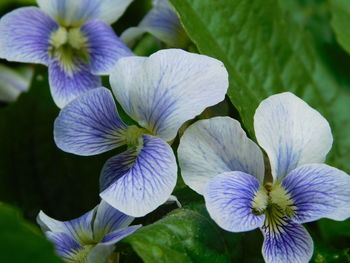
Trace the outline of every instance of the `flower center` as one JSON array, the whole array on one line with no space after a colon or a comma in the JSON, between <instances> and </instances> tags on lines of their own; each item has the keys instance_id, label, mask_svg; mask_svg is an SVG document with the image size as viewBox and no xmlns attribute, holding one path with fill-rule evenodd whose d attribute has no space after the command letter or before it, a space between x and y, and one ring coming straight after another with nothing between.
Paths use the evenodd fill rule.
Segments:
<instances>
[{"instance_id":1,"label":"flower center","mask_svg":"<svg viewBox=\"0 0 350 263\"><path fill-rule=\"evenodd\" d=\"M89 55L87 51L87 37L83 33L80 28L76 27L70 28L63 27L59 27L56 31L51 34L50 41L51 46L49 52L49 53L52 58L56 58L59 62L61 66L67 74L72 74L78 63L77 58L84 62L89 60Z\"/></svg>"},{"instance_id":2,"label":"flower center","mask_svg":"<svg viewBox=\"0 0 350 263\"><path fill-rule=\"evenodd\" d=\"M284 217L289 218L295 216L295 207L291 198L290 194L282 187L281 183L277 183L273 185L267 184L257 192L253 200L252 205L253 214L257 215L266 214L265 224L270 227L275 228Z\"/></svg>"},{"instance_id":3,"label":"flower center","mask_svg":"<svg viewBox=\"0 0 350 263\"><path fill-rule=\"evenodd\" d=\"M146 129L137 127L138 126L134 125L132 126L131 126L126 130L124 134L128 148L137 147L142 146L143 142L142 137L140 137L144 134L151 134Z\"/></svg>"}]
</instances>

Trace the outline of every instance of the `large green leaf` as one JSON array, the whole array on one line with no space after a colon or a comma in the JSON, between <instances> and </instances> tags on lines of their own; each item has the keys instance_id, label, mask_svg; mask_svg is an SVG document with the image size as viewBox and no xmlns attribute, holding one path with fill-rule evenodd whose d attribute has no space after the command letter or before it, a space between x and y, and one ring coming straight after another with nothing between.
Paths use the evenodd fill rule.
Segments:
<instances>
[{"instance_id":1,"label":"large green leaf","mask_svg":"<svg viewBox=\"0 0 350 263\"><path fill-rule=\"evenodd\" d=\"M230 75L230 87L228 93L229 97L239 112L247 130L254 136L253 125L253 118L256 107L265 98L273 94L286 91L291 91L308 102L317 109L330 121L335 139L333 150L329 162L350 172L350 162L346 161L350 153L350 137L343 134L350 134L350 115L344 116L350 109L349 104L344 104L344 100L350 101L350 96L348 92L340 90L337 84L321 62L314 48L312 38L306 33L300 29L299 25L285 15L277 0L256 0L252 1L226 0L215 1L207 0L171 0L181 19L187 32L201 53L217 58L225 63Z\"/></svg>"},{"instance_id":2,"label":"large green leaf","mask_svg":"<svg viewBox=\"0 0 350 263\"><path fill-rule=\"evenodd\" d=\"M349 31L350 25L350 1L346 0L331 0L330 3L331 3L332 21L331 25L336 35L337 40L344 49L349 53L350 53L350 29Z\"/></svg>"},{"instance_id":3,"label":"large green leaf","mask_svg":"<svg viewBox=\"0 0 350 263\"><path fill-rule=\"evenodd\" d=\"M0 204L0 262L22 263L24 262L47 263L64 263L54 253L53 245L40 233L38 229L22 219L17 210L1 203Z\"/></svg>"},{"instance_id":4,"label":"large green leaf","mask_svg":"<svg viewBox=\"0 0 350 263\"><path fill-rule=\"evenodd\" d=\"M199 212L187 209L177 209L162 219L153 224L143 227L123 242L129 243L142 259L147 263L156 263L160 262L165 263L219 263L232 262L231 258L234 253L238 251L238 245L236 245L240 238L239 234L231 234L231 239L229 242L224 236L223 231L218 228L208 217L203 215Z\"/></svg>"}]
</instances>

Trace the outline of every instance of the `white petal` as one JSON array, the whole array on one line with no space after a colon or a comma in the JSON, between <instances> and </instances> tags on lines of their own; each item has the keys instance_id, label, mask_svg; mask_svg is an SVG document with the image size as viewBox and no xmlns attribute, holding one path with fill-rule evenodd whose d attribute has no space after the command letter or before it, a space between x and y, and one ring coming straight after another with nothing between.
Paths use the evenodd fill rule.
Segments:
<instances>
[{"instance_id":1,"label":"white petal","mask_svg":"<svg viewBox=\"0 0 350 263\"><path fill-rule=\"evenodd\" d=\"M132 1L133 0L36 0L41 9L47 13L58 22L62 25L67 26L83 25L86 21L96 19L110 24L114 22L121 16Z\"/></svg>"},{"instance_id":2,"label":"white petal","mask_svg":"<svg viewBox=\"0 0 350 263\"><path fill-rule=\"evenodd\" d=\"M132 117L139 122L140 125L167 141L171 140L175 137L178 130L184 122L195 117L208 107L214 105L223 100L228 87L228 74L223 64L218 60L202 55L194 54L178 49L160 50L148 58L128 57L120 59L112 72L110 80L114 92L117 99L127 113Z\"/></svg>"},{"instance_id":3,"label":"white petal","mask_svg":"<svg viewBox=\"0 0 350 263\"><path fill-rule=\"evenodd\" d=\"M181 168L181 173L185 183L200 194L202 195L208 182L212 177L224 172L239 171L253 175L262 183L264 175L264 164L262 152L256 144L247 137L239 122L229 117L217 117L206 120L201 120L190 126L185 132L180 141L178 152L179 163Z\"/></svg>"},{"instance_id":4,"label":"white petal","mask_svg":"<svg viewBox=\"0 0 350 263\"><path fill-rule=\"evenodd\" d=\"M265 150L269 157L273 176L276 179L286 175L292 170L303 164L316 163L322 163L331 148L333 140L330 127L326 119L319 113L302 100L291 93L281 93L270 97L264 100L257 109L254 118L254 125L257 139L260 146Z\"/></svg>"}]
</instances>

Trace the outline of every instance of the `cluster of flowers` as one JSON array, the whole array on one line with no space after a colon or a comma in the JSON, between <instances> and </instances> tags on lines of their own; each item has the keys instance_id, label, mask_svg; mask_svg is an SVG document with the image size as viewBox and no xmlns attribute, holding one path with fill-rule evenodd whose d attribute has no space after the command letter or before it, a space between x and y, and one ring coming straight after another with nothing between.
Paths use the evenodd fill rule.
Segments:
<instances>
[{"instance_id":1,"label":"cluster of flowers","mask_svg":"<svg viewBox=\"0 0 350 263\"><path fill-rule=\"evenodd\" d=\"M132 0L37 0L39 7L27 7L14 10L0 20L0 56L11 61L40 63L48 66L50 87L54 101L62 109L54 124L54 138L58 147L64 151L83 156L95 155L126 145L126 150L106 161L100 176L101 204L78 219L61 223L40 212L38 216L39 224L56 246L57 253L68 262L106 262L116 242L137 230L140 226L129 226L134 217L141 217L151 212L168 200L176 184L178 171L175 155L169 144L176 136L179 129L184 123L198 115L206 108L223 101L229 85L227 72L221 61L202 55L189 53L179 49L168 49L159 51L147 58L135 56L115 34L109 25L119 18ZM217 224L227 231L240 232L260 228L265 238L262 252L266 262L309 262L313 252L312 238L300 224L317 220L323 217L342 221L350 216L350 177L345 173L323 163L333 141L329 124L322 116L293 94L283 93L269 97L260 104L254 118L256 138L261 148L248 138L238 122L228 117L218 117L196 122L183 133L177 153L182 176L188 186L203 196L210 215ZM146 31L169 43L180 46L184 43L183 31L177 17L166 0L159 0L138 27L127 30L123 35L128 43ZM129 126L123 122L118 113L114 97L135 123ZM109 75L114 96L110 90L101 86L100 77L103 73ZM271 162L264 163L262 148Z\"/></svg>"}]
</instances>

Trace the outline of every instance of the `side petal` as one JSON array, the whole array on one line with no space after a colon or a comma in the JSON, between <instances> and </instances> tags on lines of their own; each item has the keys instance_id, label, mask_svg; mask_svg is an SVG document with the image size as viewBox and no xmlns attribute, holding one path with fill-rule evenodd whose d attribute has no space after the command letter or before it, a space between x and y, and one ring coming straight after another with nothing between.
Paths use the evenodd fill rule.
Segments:
<instances>
[{"instance_id":1,"label":"side petal","mask_svg":"<svg viewBox=\"0 0 350 263\"><path fill-rule=\"evenodd\" d=\"M84 249L78 242L69 235L67 233L61 232L55 233L51 232L47 232L45 233L47 237L55 246L56 253L66 261L69 262L74 262L76 256L80 251Z\"/></svg>"},{"instance_id":2,"label":"side petal","mask_svg":"<svg viewBox=\"0 0 350 263\"><path fill-rule=\"evenodd\" d=\"M105 88L97 88L79 97L62 109L54 124L54 138L58 147L64 151L84 156L99 154L110 150L124 144L124 139L123 134L127 127L120 118L117 112L116 106L111 92Z\"/></svg>"},{"instance_id":3,"label":"side petal","mask_svg":"<svg viewBox=\"0 0 350 263\"><path fill-rule=\"evenodd\" d=\"M271 96L263 101L257 109L254 118L254 125L257 139L259 144L266 152L270 160L273 178L277 179L286 175L292 170L301 165L311 163L322 163L331 148L333 140L330 127L326 119L319 113L302 100L291 93L287 92Z\"/></svg>"},{"instance_id":4,"label":"side petal","mask_svg":"<svg viewBox=\"0 0 350 263\"><path fill-rule=\"evenodd\" d=\"M97 19L105 22L110 24L114 22L123 14L125 10L132 1L132 0L63 0L36 0L41 9L43 10L62 25L65 26L78 26L84 24L87 20Z\"/></svg>"},{"instance_id":5,"label":"side petal","mask_svg":"<svg viewBox=\"0 0 350 263\"><path fill-rule=\"evenodd\" d=\"M133 54L129 48L118 38L111 27L103 22L94 20L86 23L81 29L83 33L87 38L87 49L90 56L91 71L95 74L109 74L111 69L116 63L119 58L127 56L133 56Z\"/></svg>"},{"instance_id":6,"label":"side petal","mask_svg":"<svg viewBox=\"0 0 350 263\"><path fill-rule=\"evenodd\" d=\"M48 216L41 210L37 217L37 221L41 228L45 232L64 233L74 239L77 243L82 244L91 242L93 240L92 231L92 222L95 212L95 208L82 216L78 218L68 221L59 221L52 218Z\"/></svg>"},{"instance_id":7,"label":"side petal","mask_svg":"<svg viewBox=\"0 0 350 263\"><path fill-rule=\"evenodd\" d=\"M168 1L169 0L162 0L154 3L154 7L150 10L137 27L133 27L129 28L121 34L121 39L126 42L131 47L135 41L145 33L149 33L158 39L164 42L168 45L172 47L184 47L188 44L189 40L185 32L177 15Z\"/></svg>"},{"instance_id":8,"label":"side petal","mask_svg":"<svg viewBox=\"0 0 350 263\"><path fill-rule=\"evenodd\" d=\"M169 141L175 137L180 126L186 121L193 118L202 112L205 108L216 104L223 100L228 87L228 74L223 64L218 60L202 55L194 54L178 49L168 49L159 51L147 58L130 57L122 58L118 61L111 74L110 80L115 96L127 113L137 121L142 126L163 139Z\"/></svg>"},{"instance_id":9,"label":"side petal","mask_svg":"<svg viewBox=\"0 0 350 263\"><path fill-rule=\"evenodd\" d=\"M258 180L254 177L245 173L236 171L237 172L231 172L223 173L211 179L208 183L204 195L207 209L212 219L222 228L231 232L243 232L252 230L262 226L265 219L265 215L254 215L252 209L253 200L257 193L260 185Z\"/></svg>"},{"instance_id":10,"label":"side petal","mask_svg":"<svg viewBox=\"0 0 350 263\"><path fill-rule=\"evenodd\" d=\"M102 239L102 243L109 244L114 244L126 237L132 234L138 229L143 226L141 225L136 225L129 227L115 231L107 235Z\"/></svg>"},{"instance_id":11,"label":"side petal","mask_svg":"<svg viewBox=\"0 0 350 263\"><path fill-rule=\"evenodd\" d=\"M62 67L59 61L55 59L49 62L49 81L51 92L53 99L58 107L62 108L77 97L82 94L90 90L101 86L101 80L99 76L93 75L90 71L90 66L84 63L79 63L70 73Z\"/></svg>"},{"instance_id":12,"label":"side petal","mask_svg":"<svg viewBox=\"0 0 350 263\"><path fill-rule=\"evenodd\" d=\"M342 171L324 164L314 164L310 165L305 165L294 170L284 178L282 185L287 191L293 201L295 208L295 215L292 220L299 223L304 223L314 221L324 217L340 221L344 220L350 217L350 176Z\"/></svg>"},{"instance_id":13,"label":"side petal","mask_svg":"<svg viewBox=\"0 0 350 263\"><path fill-rule=\"evenodd\" d=\"M107 235L118 230L123 229L130 225L130 224L134 219L134 217L129 216L119 211L110 205L106 202L102 200L98 206L96 216L94 222L94 234L95 240L101 240Z\"/></svg>"},{"instance_id":14,"label":"side petal","mask_svg":"<svg viewBox=\"0 0 350 263\"><path fill-rule=\"evenodd\" d=\"M49 57L50 39L51 34L58 28L58 25L47 15L38 8L32 7L24 7L15 10L3 16L0 21L0 57L12 61L32 63L38 63L46 65L48 64Z\"/></svg>"},{"instance_id":15,"label":"side petal","mask_svg":"<svg viewBox=\"0 0 350 263\"><path fill-rule=\"evenodd\" d=\"M141 217L154 210L168 199L176 184L177 176L177 166L175 157L170 146L159 138L147 135L143 135L143 148L121 154L108 160L102 171L102 181L114 182L99 195L112 206L126 214L137 217ZM122 169L120 165L124 163L130 163ZM134 162L131 164L132 156L134 154Z\"/></svg>"},{"instance_id":16,"label":"side petal","mask_svg":"<svg viewBox=\"0 0 350 263\"><path fill-rule=\"evenodd\" d=\"M200 194L202 195L208 182L212 177L224 172L239 171L252 175L262 182L264 177L264 164L262 152L256 144L247 137L239 122L229 117L216 117L211 119L198 121L187 129L181 139L178 150L178 157L182 176L185 183Z\"/></svg>"},{"instance_id":17,"label":"side petal","mask_svg":"<svg viewBox=\"0 0 350 263\"><path fill-rule=\"evenodd\" d=\"M304 263L309 262L313 254L313 242L311 237L307 231L304 227L298 224L294 223L287 219L284 219L283 223L279 224L276 229L271 229L265 226L261 229L264 235L264 242L262 250L262 253L266 263Z\"/></svg>"}]
</instances>

